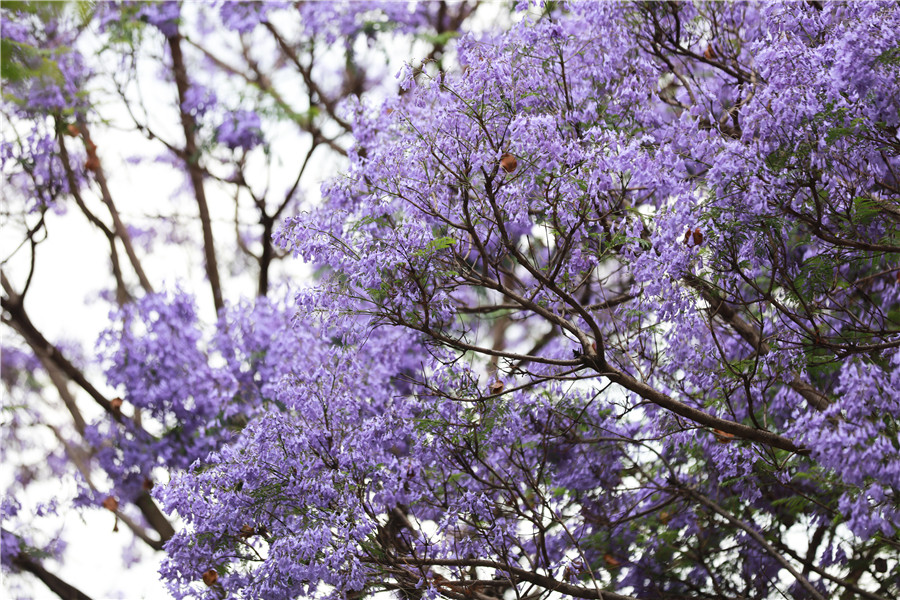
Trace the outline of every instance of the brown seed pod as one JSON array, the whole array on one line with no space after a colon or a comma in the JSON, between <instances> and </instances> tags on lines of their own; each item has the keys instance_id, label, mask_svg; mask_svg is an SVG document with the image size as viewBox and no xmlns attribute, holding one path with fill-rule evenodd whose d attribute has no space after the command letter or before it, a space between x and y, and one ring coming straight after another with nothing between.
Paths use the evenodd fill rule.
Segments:
<instances>
[{"instance_id":1,"label":"brown seed pod","mask_svg":"<svg viewBox=\"0 0 900 600\"><path fill-rule=\"evenodd\" d=\"M123 400L121 397L117 397L110 400L110 405L114 412L119 412L123 404Z\"/></svg>"},{"instance_id":2,"label":"brown seed pod","mask_svg":"<svg viewBox=\"0 0 900 600\"><path fill-rule=\"evenodd\" d=\"M716 442L724 444L734 440L735 436L727 432L716 429L714 429L713 432L716 438Z\"/></svg>"},{"instance_id":3,"label":"brown seed pod","mask_svg":"<svg viewBox=\"0 0 900 600\"><path fill-rule=\"evenodd\" d=\"M118 500L112 496L108 496L101 503L103 507L112 512L117 511L119 504Z\"/></svg>"},{"instance_id":4,"label":"brown seed pod","mask_svg":"<svg viewBox=\"0 0 900 600\"><path fill-rule=\"evenodd\" d=\"M249 538L255 534L254 528L246 524L241 527L240 533L240 537L245 538Z\"/></svg>"},{"instance_id":5,"label":"brown seed pod","mask_svg":"<svg viewBox=\"0 0 900 600\"><path fill-rule=\"evenodd\" d=\"M517 166L517 160L515 156L509 153L504 153L501 157L500 161L500 165L506 173L511 173L516 170Z\"/></svg>"},{"instance_id":6,"label":"brown seed pod","mask_svg":"<svg viewBox=\"0 0 900 600\"><path fill-rule=\"evenodd\" d=\"M66 128L66 133L72 137L76 137L80 134L80 130L77 124L69 124Z\"/></svg>"},{"instance_id":7,"label":"brown seed pod","mask_svg":"<svg viewBox=\"0 0 900 600\"><path fill-rule=\"evenodd\" d=\"M683 244L688 245L690 241L692 232L691 229L688 229L685 234L683 240Z\"/></svg>"},{"instance_id":8,"label":"brown seed pod","mask_svg":"<svg viewBox=\"0 0 900 600\"><path fill-rule=\"evenodd\" d=\"M703 242L703 237L702 232L698 229L694 229L692 236L693 242L695 246L700 246Z\"/></svg>"},{"instance_id":9,"label":"brown seed pod","mask_svg":"<svg viewBox=\"0 0 900 600\"><path fill-rule=\"evenodd\" d=\"M202 574L202 579L204 583L209 587L213 586L218 580L218 575L217 571L213 569L209 569Z\"/></svg>"},{"instance_id":10,"label":"brown seed pod","mask_svg":"<svg viewBox=\"0 0 900 600\"><path fill-rule=\"evenodd\" d=\"M706 49L703 54L704 58L709 59L713 59L717 58L717 55L712 45L708 45Z\"/></svg>"},{"instance_id":11,"label":"brown seed pod","mask_svg":"<svg viewBox=\"0 0 900 600\"><path fill-rule=\"evenodd\" d=\"M145 478L142 484L142 489L145 491L149 491L153 489L154 485L153 481L148 478Z\"/></svg>"},{"instance_id":12,"label":"brown seed pod","mask_svg":"<svg viewBox=\"0 0 900 600\"><path fill-rule=\"evenodd\" d=\"M606 553L603 558L609 568L617 568L623 565L621 561L611 554Z\"/></svg>"},{"instance_id":13,"label":"brown seed pod","mask_svg":"<svg viewBox=\"0 0 900 600\"><path fill-rule=\"evenodd\" d=\"M489 389L491 394L498 394L502 392L504 388L504 383L498 380L490 384Z\"/></svg>"},{"instance_id":14,"label":"brown seed pod","mask_svg":"<svg viewBox=\"0 0 900 600\"><path fill-rule=\"evenodd\" d=\"M97 156L94 155L87 158L84 164L84 168L89 171L94 172L99 171L100 166L100 162Z\"/></svg>"}]
</instances>

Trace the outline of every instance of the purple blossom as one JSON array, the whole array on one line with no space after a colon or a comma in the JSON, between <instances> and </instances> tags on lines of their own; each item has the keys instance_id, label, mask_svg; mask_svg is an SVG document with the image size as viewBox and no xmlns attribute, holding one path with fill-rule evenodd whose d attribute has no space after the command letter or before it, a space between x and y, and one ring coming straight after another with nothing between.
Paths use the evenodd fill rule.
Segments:
<instances>
[{"instance_id":1,"label":"purple blossom","mask_svg":"<svg viewBox=\"0 0 900 600\"><path fill-rule=\"evenodd\" d=\"M261 128L261 121L258 115L252 111L240 110L227 114L217 131L217 140L232 150L240 148L246 152L263 143L263 136Z\"/></svg>"},{"instance_id":2,"label":"purple blossom","mask_svg":"<svg viewBox=\"0 0 900 600\"><path fill-rule=\"evenodd\" d=\"M352 129L346 173L323 184L322 198L287 220L276 241L318 270L313 283L290 282L252 300L232 296L208 323L189 291L151 292L116 307L97 347L111 407L80 436L105 478L99 485L82 477L75 505L97 507L111 495L128 511L152 497L179 520L160 572L173 597L347 598L393 590L404 596L470 595L472 585L494 597L559 592L564 580L586 598L608 591L644 597L774 597L780 594L829 597L855 593L842 579L886 595L897 589L885 565L900 525L900 458L896 438L900 409L896 201L899 10L894 4L588 3L520 6L520 19L506 29L449 40L470 4L365 2L282 6L280 16L300 18L294 30L266 20L273 5L220 5L221 22L254 42L231 59L255 71L256 48L278 47L274 73L295 65L320 112L308 134L318 143L340 119ZM43 120L1 149L12 192L38 213L69 193L57 130ZM366 91L376 77L347 92L357 53L390 32L437 39L429 65L411 61L398 73L402 94L381 101ZM280 131L266 93L258 108L227 112L215 140L238 153L203 156L212 179L221 163L251 180L263 131ZM196 117L215 113L218 76L195 71L182 109ZM179 5L124 5L171 36L179 32ZM36 360L14 351L3 358L4 378L21 394ZM317 47L342 40L346 55L341 74L312 61ZM40 420L23 409L15 412L5 455L28 446L22 432ZM269 199L248 183L236 196L241 211L248 191L268 232L273 223ZM67 464L61 451L42 458L41 469L57 474ZM13 553L31 543L19 527L2 542ZM16 486L28 485L38 472L21 466ZM238 217L233 231L243 237L249 225ZM291 99L279 80L276 99ZM851 576L863 560L866 577Z\"/></svg>"},{"instance_id":3,"label":"purple blossom","mask_svg":"<svg viewBox=\"0 0 900 600\"><path fill-rule=\"evenodd\" d=\"M195 117L202 116L217 104L217 98L214 91L200 84L194 83L188 87L181 108Z\"/></svg>"},{"instance_id":4,"label":"purple blossom","mask_svg":"<svg viewBox=\"0 0 900 600\"><path fill-rule=\"evenodd\" d=\"M274 10L284 10L292 6L287 2L246 2L240 1L230 2L226 1L221 3L218 11L223 24L228 28L242 34L248 33L261 23L266 22L268 18L268 13Z\"/></svg>"},{"instance_id":5,"label":"purple blossom","mask_svg":"<svg viewBox=\"0 0 900 600\"><path fill-rule=\"evenodd\" d=\"M137 14L138 18L154 26L164 35L168 37L172 37L178 33L178 27L181 16L180 6L180 2L162 1L148 1L140 4Z\"/></svg>"}]
</instances>

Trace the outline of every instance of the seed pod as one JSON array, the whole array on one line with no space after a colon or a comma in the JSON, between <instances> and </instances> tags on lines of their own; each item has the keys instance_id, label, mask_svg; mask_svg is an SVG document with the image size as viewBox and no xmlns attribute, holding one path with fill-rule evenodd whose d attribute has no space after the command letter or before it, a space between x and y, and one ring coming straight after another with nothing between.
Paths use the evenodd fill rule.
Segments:
<instances>
[{"instance_id":1,"label":"seed pod","mask_svg":"<svg viewBox=\"0 0 900 600\"><path fill-rule=\"evenodd\" d=\"M517 167L517 160L515 156L509 153L504 153L501 157L500 161L500 165L506 173L512 173Z\"/></svg>"},{"instance_id":2,"label":"seed pod","mask_svg":"<svg viewBox=\"0 0 900 600\"><path fill-rule=\"evenodd\" d=\"M727 432L716 429L713 430L717 442L724 444L729 442L735 439L734 435Z\"/></svg>"},{"instance_id":3,"label":"seed pod","mask_svg":"<svg viewBox=\"0 0 900 600\"><path fill-rule=\"evenodd\" d=\"M110 400L110 405L113 411L117 413L119 412L123 404L123 400L121 397L117 397Z\"/></svg>"},{"instance_id":4,"label":"seed pod","mask_svg":"<svg viewBox=\"0 0 900 600\"><path fill-rule=\"evenodd\" d=\"M102 502L102 506L108 510L114 512L118 509L119 503L117 499L112 496L107 496Z\"/></svg>"},{"instance_id":5,"label":"seed pod","mask_svg":"<svg viewBox=\"0 0 900 600\"><path fill-rule=\"evenodd\" d=\"M145 491L149 491L153 489L154 485L153 481L148 478L145 478L142 484L142 489Z\"/></svg>"},{"instance_id":6,"label":"seed pod","mask_svg":"<svg viewBox=\"0 0 900 600\"><path fill-rule=\"evenodd\" d=\"M254 535L255 531L254 528L246 524L241 527L240 533L240 537L244 538L248 538Z\"/></svg>"},{"instance_id":7,"label":"seed pod","mask_svg":"<svg viewBox=\"0 0 900 600\"><path fill-rule=\"evenodd\" d=\"M66 128L66 133L72 137L76 137L80 134L80 130L77 124L69 124Z\"/></svg>"},{"instance_id":8,"label":"seed pod","mask_svg":"<svg viewBox=\"0 0 900 600\"><path fill-rule=\"evenodd\" d=\"M202 574L202 579L204 583L209 587L213 586L218 580L218 575L217 571L213 569L209 569Z\"/></svg>"},{"instance_id":9,"label":"seed pod","mask_svg":"<svg viewBox=\"0 0 900 600\"><path fill-rule=\"evenodd\" d=\"M100 166L100 162L97 156L94 155L87 158L84 164L84 168L89 171L94 172L99 171Z\"/></svg>"},{"instance_id":10,"label":"seed pod","mask_svg":"<svg viewBox=\"0 0 900 600\"><path fill-rule=\"evenodd\" d=\"M703 54L704 58L709 59L713 59L717 58L717 55L712 45L708 45L706 50L705 50Z\"/></svg>"},{"instance_id":11,"label":"seed pod","mask_svg":"<svg viewBox=\"0 0 900 600\"><path fill-rule=\"evenodd\" d=\"M693 242L695 246L700 246L703 242L703 235L699 229L694 229L692 237L693 237Z\"/></svg>"},{"instance_id":12,"label":"seed pod","mask_svg":"<svg viewBox=\"0 0 900 600\"><path fill-rule=\"evenodd\" d=\"M489 390L491 394L498 394L502 392L504 388L504 383L498 380L489 385Z\"/></svg>"},{"instance_id":13,"label":"seed pod","mask_svg":"<svg viewBox=\"0 0 900 600\"><path fill-rule=\"evenodd\" d=\"M685 234L683 240L683 244L688 245L690 241L691 237L691 229L688 229Z\"/></svg>"}]
</instances>

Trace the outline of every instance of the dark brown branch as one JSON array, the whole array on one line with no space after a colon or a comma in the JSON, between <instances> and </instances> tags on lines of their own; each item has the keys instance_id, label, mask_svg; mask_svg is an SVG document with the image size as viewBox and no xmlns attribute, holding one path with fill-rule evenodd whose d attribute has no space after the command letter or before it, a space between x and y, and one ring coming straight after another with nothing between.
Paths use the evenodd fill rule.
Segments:
<instances>
[{"instance_id":1,"label":"dark brown branch","mask_svg":"<svg viewBox=\"0 0 900 600\"><path fill-rule=\"evenodd\" d=\"M125 421L120 410L116 410L108 399L104 396L89 382L81 371L76 367L52 344L40 333L31 321L24 309L21 296L14 292L4 273L0 273L3 288L6 294L2 299L2 308L6 311L3 320L22 336L43 363L51 365L78 385L116 421L129 427L137 435L150 440L152 436L136 423ZM174 530L149 496L145 494L146 498L139 498L136 504L141 510L147 520L162 538L159 542L145 539L150 546L159 549L164 541L174 535Z\"/></svg>"},{"instance_id":2,"label":"dark brown branch","mask_svg":"<svg viewBox=\"0 0 900 600\"><path fill-rule=\"evenodd\" d=\"M733 328L735 332L761 355L768 354L770 350L769 345L761 339L760 335L754 327L742 319L738 313L720 297L705 283L692 275L688 275L684 278L690 286L697 290L710 306L708 310L710 317L719 316ZM817 390L810 384L804 381L795 373L794 378L788 385L804 398L812 406L818 410L824 410L831 404L828 396Z\"/></svg>"},{"instance_id":3,"label":"dark brown branch","mask_svg":"<svg viewBox=\"0 0 900 600\"><path fill-rule=\"evenodd\" d=\"M579 598L602 600L638 600L633 597L612 592L578 586L561 581L548 576L500 562L482 559L444 559L410 558L397 558L399 564L416 565L479 567L494 568L502 571L506 571L516 579L542 587L548 590Z\"/></svg>"},{"instance_id":4,"label":"dark brown branch","mask_svg":"<svg viewBox=\"0 0 900 600\"><path fill-rule=\"evenodd\" d=\"M105 398L65 356L39 332L27 315L19 295L14 292L4 273L0 273L2 280L2 286L7 295L2 298L2 308L8 313L8 318L4 317L5 321L22 336L36 354L55 364L62 372L83 389L109 414L121 421L121 416L112 406L109 400Z\"/></svg>"},{"instance_id":5,"label":"dark brown branch","mask_svg":"<svg viewBox=\"0 0 900 600\"><path fill-rule=\"evenodd\" d=\"M352 125L337 114L337 100L328 97L320 88L312 77L312 68L304 65L297 54L287 41L275 27L270 23L266 22L264 25L271 33L281 49L284 53L293 63L304 80L307 87L316 97L332 119L347 132L352 131Z\"/></svg>"},{"instance_id":6,"label":"dark brown branch","mask_svg":"<svg viewBox=\"0 0 900 600\"><path fill-rule=\"evenodd\" d=\"M153 289L138 258L130 235L127 228L122 221L111 195L102 165L98 161L94 171L96 180L100 188L102 199L109 211L113 221L115 235L121 242L143 289L149 294L153 294ZM96 151L96 147L92 141L86 121L82 118L77 122L86 148Z\"/></svg>"},{"instance_id":7,"label":"dark brown branch","mask_svg":"<svg viewBox=\"0 0 900 600\"><path fill-rule=\"evenodd\" d=\"M732 421L716 417L678 401L640 381L626 374L608 366L606 371L598 371L603 376L629 390L636 393L642 398L652 403L701 425L725 432L740 438L799 454L808 454L809 450L796 445L790 440L771 432L751 427Z\"/></svg>"},{"instance_id":8,"label":"dark brown branch","mask_svg":"<svg viewBox=\"0 0 900 600\"><path fill-rule=\"evenodd\" d=\"M740 520L734 517L727 511L711 500L693 489L688 489L687 493L703 505L724 518L733 525L744 531L760 545L764 551L769 554L787 570L815 600L825 600L815 587L798 571L774 548L764 538L757 530Z\"/></svg>"},{"instance_id":9,"label":"dark brown branch","mask_svg":"<svg viewBox=\"0 0 900 600\"><path fill-rule=\"evenodd\" d=\"M21 551L19 554L12 558L13 565L22 570L31 573L43 583L55 594L62 600L91 600L91 598L77 588L48 571L39 563Z\"/></svg>"},{"instance_id":10,"label":"dark brown branch","mask_svg":"<svg viewBox=\"0 0 900 600\"><path fill-rule=\"evenodd\" d=\"M68 387L68 382L56 364L43 354L38 354L38 358L41 362L51 381L56 388L61 399L72 417L75 429L81 435L85 433L86 423L77 405L74 397Z\"/></svg>"},{"instance_id":11,"label":"dark brown branch","mask_svg":"<svg viewBox=\"0 0 900 600\"><path fill-rule=\"evenodd\" d=\"M224 308L224 303L218 269L210 215L203 182L203 170L198 166L199 154L195 136L196 124L192 115L182 108L186 102L190 84L181 48L182 35L177 33L167 38L172 59L174 76L179 98L181 122L185 138L185 146L184 151L189 177L197 203L202 227L206 273L211 287L214 303L217 313Z\"/></svg>"},{"instance_id":12,"label":"dark brown branch","mask_svg":"<svg viewBox=\"0 0 900 600\"><path fill-rule=\"evenodd\" d=\"M121 271L116 244L116 234L88 208L81 195L70 161L68 152L63 135L58 135L58 140L61 161L63 165L71 194L76 203L89 222L96 226L106 237L110 246L110 254L113 273L116 283L117 300L121 304L131 299ZM130 245L130 236L127 241Z\"/></svg>"},{"instance_id":13,"label":"dark brown branch","mask_svg":"<svg viewBox=\"0 0 900 600\"><path fill-rule=\"evenodd\" d=\"M157 549L161 549L162 545L175 534L175 530L169 521L161 511L158 506L148 492L143 492L134 502L150 525L160 536L159 545Z\"/></svg>"}]
</instances>

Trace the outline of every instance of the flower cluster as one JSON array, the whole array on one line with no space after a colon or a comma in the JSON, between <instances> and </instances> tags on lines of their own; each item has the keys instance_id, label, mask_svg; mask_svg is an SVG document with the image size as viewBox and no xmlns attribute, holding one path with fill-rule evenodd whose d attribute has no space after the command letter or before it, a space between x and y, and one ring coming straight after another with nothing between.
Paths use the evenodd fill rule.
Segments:
<instances>
[{"instance_id":1,"label":"flower cluster","mask_svg":"<svg viewBox=\"0 0 900 600\"><path fill-rule=\"evenodd\" d=\"M217 140L232 150L241 149L247 152L263 142L260 117L253 112L241 110L225 116L224 120L217 130Z\"/></svg>"},{"instance_id":2,"label":"flower cluster","mask_svg":"<svg viewBox=\"0 0 900 600\"><path fill-rule=\"evenodd\" d=\"M340 314L361 310L379 321L414 330L443 347L492 358L484 368L564 403L579 398L545 383L543 378L606 378L621 391L599 393L596 402L612 413L625 409L617 424L637 423L661 461L642 455L639 487L656 522L617 531L618 515L604 516L591 534L591 499L580 490L613 490L625 466L605 478L578 471L556 488L542 480L537 490L563 489L579 509L542 503L546 514L584 515L561 520L570 538L545 537L547 548L518 545L548 576L559 572L565 552L587 552L600 536L609 543L607 565L634 565L602 581L652 593L683 593L766 572L753 586L769 595L784 564L769 550L751 553L715 574L690 565L691 547L724 549L728 536L770 535L763 523L841 522L860 539L891 538L900 527L896 490L896 391L884 382L896 376L898 247L896 205L898 82L896 7L889 4L757 7L682 3L665 5L571 5L568 11L521 24L495 39L464 38L458 48L463 73L425 79L406 69L403 99L356 107L354 154L349 174L326 187L323 209L294 219L280 240L297 255L333 270L318 290L314 306ZM455 543L456 556L494 556L507 566L523 559L500 540L519 532L511 523L482 531L478 525L503 512L496 500L473 491L437 527L464 520L472 530ZM495 441L566 455L563 437L538 444L517 424L515 440ZM457 397L447 385L435 384L432 360L421 377L437 397ZM843 49L856 46L863 35L873 40L851 66ZM662 555L685 557L677 576L656 561ZM716 520L738 514L739 530L711 531ZM812 576L796 583L809 593L820 593L826 581ZM513 479L497 456L485 464L502 481ZM654 540L652 558L637 560L638 538ZM494 421L478 429L488 439L504 426ZM661 507L703 506L688 517ZM536 421L545 421L537 406L523 409ZM459 473L477 472L470 462L459 463ZM677 523L679 542L663 534ZM446 413L441 424L466 422ZM515 328L548 333L522 337ZM531 406L514 393L516 406Z\"/></svg>"},{"instance_id":3,"label":"flower cluster","mask_svg":"<svg viewBox=\"0 0 900 600\"><path fill-rule=\"evenodd\" d=\"M472 7L467 3L216 4L218 18L243 44L247 80L264 100L220 108L224 93L208 80L176 74L186 148L225 149L232 178L220 177L215 153L184 161L203 216L205 182L215 179L252 198L266 241L300 184L274 210L248 181L247 159L271 154L279 130L268 115L285 115L313 140L310 152L352 136L346 173L323 184L321 201L287 220L275 240L317 270L314 284L271 292L265 270L277 250L268 245L258 256L238 226L238 244L263 270L257 299L230 302L214 282L212 220L204 215L204 254L218 320L205 325L191 293L180 291L124 296L98 346L107 383L117 396L83 434L109 485L85 490L83 500L124 515L118 504L157 501L183 525L165 541L162 575L173 597L356 598L390 592L403 598L608 597L614 598L891 596L900 593L893 569L900 523L900 274L900 137L900 8L890 3L524 3L508 30L451 39ZM12 183L43 208L81 181L60 162L60 131L3 144L2 157ZM398 75L401 94L382 99L366 93L374 80L356 53L386 32L436 38L428 64L409 63ZM309 91L307 112L298 112L262 71L250 41L264 41L285 52L273 70L292 64ZM175 65L182 5L140 3L119 5L163 32ZM315 48L343 40L336 72L312 64ZM33 357L12 352L4 364L11 382ZM300 13L300 41L272 15ZM205 124L217 124L214 140L191 139ZM4 548L25 544L4 530ZM208 47L190 46L219 68Z\"/></svg>"}]
</instances>

